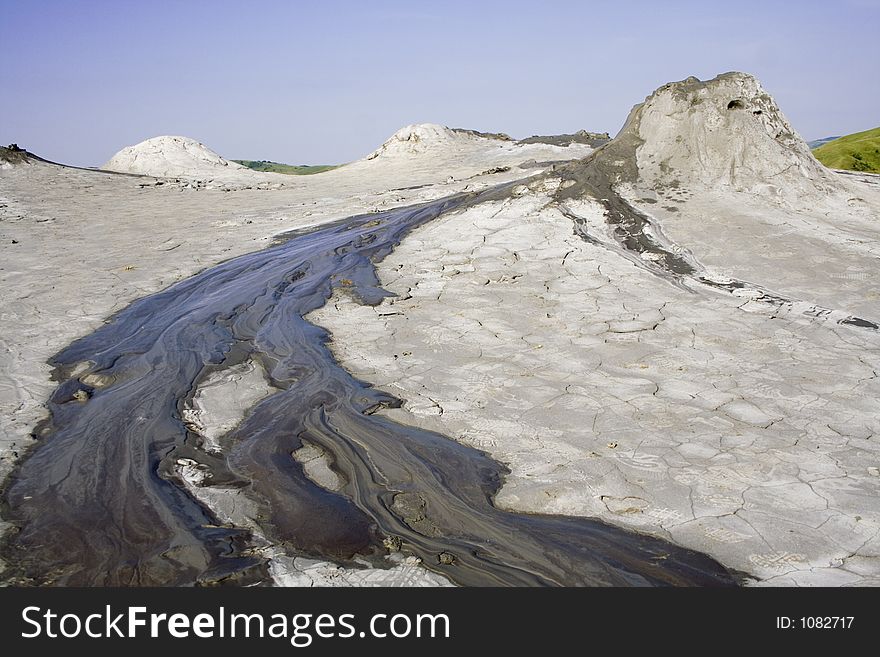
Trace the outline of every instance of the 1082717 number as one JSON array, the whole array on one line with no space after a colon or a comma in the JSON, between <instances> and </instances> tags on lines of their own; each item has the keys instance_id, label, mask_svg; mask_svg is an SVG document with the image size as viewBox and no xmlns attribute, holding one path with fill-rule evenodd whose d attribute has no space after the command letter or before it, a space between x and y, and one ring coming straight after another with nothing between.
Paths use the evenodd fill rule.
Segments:
<instances>
[{"instance_id":1,"label":"1082717 number","mask_svg":"<svg viewBox=\"0 0 880 657\"><path fill-rule=\"evenodd\" d=\"M851 616L806 616L798 618L783 616L777 617L777 629L851 629L855 617Z\"/></svg>"},{"instance_id":2,"label":"1082717 number","mask_svg":"<svg viewBox=\"0 0 880 657\"><path fill-rule=\"evenodd\" d=\"M837 628L844 629L849 629L854 621L854 617L826 616L828 617L801 617L800 624L803 629L833 629Z\"/></svg>"}]
</instances>

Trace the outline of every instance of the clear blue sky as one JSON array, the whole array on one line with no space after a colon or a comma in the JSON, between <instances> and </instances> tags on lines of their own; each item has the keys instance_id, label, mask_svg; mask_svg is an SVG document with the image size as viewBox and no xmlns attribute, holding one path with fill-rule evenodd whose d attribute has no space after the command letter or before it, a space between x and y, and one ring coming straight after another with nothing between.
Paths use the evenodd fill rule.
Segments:
<instances>
[{"instance_id":1,"label":"clear blue sky","mask_svg":"<svg viewBox=\"0 0 880 657\"><path fill-rule=\"evenodd\" d=\"M617 132L631 107L661 84L694 75L704 79L732 69L756 74L806 139L873 128L880 123L880 0L644 1L577 2L573 0L385 2L247 0L103 1L0 0L0 143L15 142L49 159L77 165L99 165L121 147L164 133L195 137L226 157L276 160L291 163L335 163L363 156L404 124L426 122L508 133L515 137L586 130Z\"/></svg>"}]
</instances>

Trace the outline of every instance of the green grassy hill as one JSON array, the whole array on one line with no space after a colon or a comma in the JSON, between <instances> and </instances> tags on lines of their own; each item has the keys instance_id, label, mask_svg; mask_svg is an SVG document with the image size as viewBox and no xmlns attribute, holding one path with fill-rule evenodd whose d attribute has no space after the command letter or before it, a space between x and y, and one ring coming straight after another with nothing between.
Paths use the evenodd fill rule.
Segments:
<instances>
[{"instance_id":1,"label":"green grassy hill","mask_svg":"<svg viewBox=\"0 0 880 657\"><path fill-rule=\"evenodd\" d=\"M290 165L268 161L232 160L237 163L256 171L278 173L292 175L306 175L315 174L334 169L341 165Z\"/></svg>"},{"instance_id":2,"label":"green grassy hill","mask_svg":"<svg viewBox=\"0 0 880 657\"><path fill-rule=\"evenodd\" d=\"M813 150L814 156L827 167L831 168L874 173L880 173L880 127L874 129L842 137L838 139L825 144Z\"/></svg>"}]
</instances>

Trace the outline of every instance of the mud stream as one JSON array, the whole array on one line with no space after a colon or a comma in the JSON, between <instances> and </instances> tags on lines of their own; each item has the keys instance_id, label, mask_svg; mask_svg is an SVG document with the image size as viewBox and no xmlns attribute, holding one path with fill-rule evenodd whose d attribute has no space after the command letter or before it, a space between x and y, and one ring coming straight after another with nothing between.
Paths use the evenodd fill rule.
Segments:
<instances>
[{"instance_id":1,"label":"mud stream","mask_svg":"<svg viewBox=\"0 0 880 657\"><path fill-rule=\"evenodd\" d=\"M614 187L615 174L610 172L601 149L592 156L566 166L560 171L573 185L556 193L556 205L559 211L573 222L575 234L591 245L609 248L608 244L591 234L586 221L568 208L566 201L570 199L590 198L600 203L604 210L604 222L613 241L612 251L635 265L660 277L682 289L694 292L710 289L717 292L732 293L739 291L752 291L754 299L783 311L798 314L810 320L818 319L848 326L875 331L880 330L878 323L796 298L748 281L730 278L719 280L708 275L706 268L687 250L672 242L653 218L639 210L621 196Z\"/></svg>"},{"instance_id":2,"label":"mud stream","mask_svg":"<svg viewBox=\"0 0 880 657\"><path fill-rule=\"evenodd\" d=\"M249 530L222 524L187 492L174 467L179 458L190 458L211 468L210 485L238 490L259 509L255 519L267 539L287 552L347 564L385 562L384 538L395 536L404 551L421 557L425 565L462 585L733 585L736 578L709 557L589 519L507 513L494 507L493 498L507 470L485 454L437 434L398 424L372 412L400 401L353 378L336 363L326 345L330 335L302 317L325 303L336 286L366 304L378 304L388 293L380 288L374 267L408 231L440 215L494 197L496 190L477 195L461 195L425 205L348 219L296 234L277 246L228 261L130 305L94 333L71 344L52 359L59 384L50 401L51 419L36 431L41 439L6 482L2 515L14 525L4 540L4 556L13 566L5 578L11 583L62 585L177 585L267 582L267 562L251 550ZM184 406L207 376L246 359L260 361L277 393L263 399L225 439L222 454L207 453L181 419ZM344 485L333 493L313 483L291 455L306 440L325 449Z\"/></svg>"}]
</instances>

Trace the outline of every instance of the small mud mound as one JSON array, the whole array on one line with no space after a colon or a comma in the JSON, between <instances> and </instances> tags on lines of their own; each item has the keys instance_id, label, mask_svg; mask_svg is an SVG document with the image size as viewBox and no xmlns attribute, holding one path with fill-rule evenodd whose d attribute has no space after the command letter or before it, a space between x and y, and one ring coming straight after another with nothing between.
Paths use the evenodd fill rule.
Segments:
<instances>
[{"instance_id":1,"label":"small mud mound","mask_svg":"<svg viewBox=\"0 0 880 657\"><path fill-rule=\"evenodd\" d=\"M502 142L510 139L499 134L494 135L461 129L453 129L437 124L424 123L405 126L396 132L377 149L367 156L366 160L407 158L433 152L451 151L492 140Z\"/></svg>"},{"instance_id":2,"label":"small mud mound","mask_svg":"<svg viewBox=\"0 0 880 657\"><path fill-rule=\"evenodd\" d=\"M124 148L117 153L100 168L111 171L161 177L208 177L219 174L238 173L249 175L250 171L241 165L225 159L203 144L193 139L177 136L161 136L146 140L135 145Z\"/></svg>"}]
</instances>

